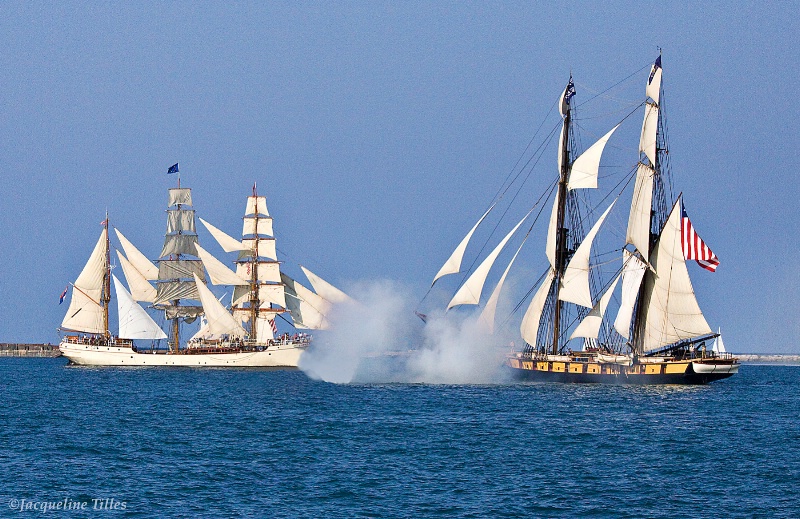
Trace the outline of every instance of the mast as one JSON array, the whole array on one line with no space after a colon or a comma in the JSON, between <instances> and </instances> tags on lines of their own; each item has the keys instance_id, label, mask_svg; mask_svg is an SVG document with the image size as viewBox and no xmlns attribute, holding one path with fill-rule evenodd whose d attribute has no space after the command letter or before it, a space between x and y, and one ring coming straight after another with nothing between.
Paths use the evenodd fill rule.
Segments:
<instances>
[{"instance_id":1,"label":"mast","mask_svg":"<svg viewBox=\"0 0 800 519\"><path fill-rule=\"evenodd\" d=\"M669 213L669 208L665 183L665 174L669 174L669 170L663 166L668 153L661 103L661 87L662 81L661 52L653 65L646 90L645 115L640 143L640 163L652 168L652 198L650 210L649 235L647 257L648 261L652 256L659 236ZM632 342L634 354L641 354L643 350L643 332L642 328L646 309L643 303L645 292L645 284L641 283L639 289L636 308L634 316ZM658 115L652 130L654 147L648 154L648 147L645 138L647 132L648 118L654 112Z\"/></svg>"},{"instance_id":2,"label":"mast","mask_svg":"<svg viewBox=\"0 0 800 519\"><path fill-rule=\"evenodd\" d=\"M103 221L105 232L105 257L106 267L104 271L103 288L103 294L101 300L103 308L103 323L104 335L107 340L110 336L109 327L109 319L110 291L111 276L110 253L110 245L108 232L109 226L109 222L108 211L107 210L104 222Z\"/></svg>"},{"instance_id":3,"label":"mast","mask_svg":"<svg viewBox=\"0 0 800 519\"><path fill-rule=\"evenodd\" d=\"M255 228L256 232L254 236L254 254L248 259L250 262L250 309L250 339L256 343L258 339L258 330L257 321L260 303L259 298L259 286L257 268L258 270L258 254L257 254L260 238L257 231L259 216L257 210L255 214ZM257 199L257 193L256 182L253 186L252 196Z\"/></svg>"},{"instance_id":4,"label":"mast","mask_svg":"<svg viewBox=\"0 0 800 519\"><path fill-rule=\"evenodd\" d=\"M176 353L180 351L180 320L192 322L204 312L202 306L181 304L182 299L199 300L199 295L194 278L195 273L203 282L205 277L200 259L192 258L198 254L195 246L198 242L195 226L195 211L186 207L193 207L191 189L178 187L168 189L169 198L167 213L167 227L163 249L160 254L156 295L154 306L165 311L165 318L172 322L170 349Z\"/></svg>"},{"instance_id":5,"label":"mast","mask_svg":"<svg viewBox=\"0 0 800 519\"><path fill-rule=\"evenodd\" d=\"M569 82L565 90L562 103L563 121L560 156L561 156L558 187L557 191L558 203L556 225L557 232L556 236L555 263L553 267L555 271L554 294L554 311L552 349L552 354L557 354L560 334L562 302L559 298L559 290L565 267L567 255L567 230L565 226L566 201L568 192L567 188L570 169L570 151L569 147L571 114L570 99L576 93L571 75Z\"/></svg>"}]
</instances>

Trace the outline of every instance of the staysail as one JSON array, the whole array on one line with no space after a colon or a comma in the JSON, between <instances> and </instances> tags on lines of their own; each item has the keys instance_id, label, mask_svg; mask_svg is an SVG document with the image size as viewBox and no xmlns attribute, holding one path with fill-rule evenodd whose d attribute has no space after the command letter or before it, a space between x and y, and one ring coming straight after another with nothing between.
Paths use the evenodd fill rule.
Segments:
<instances>
[{"instance_id":1,"label":"staysail","mask_svg":"<svg viewBox=\"0 0 800 519\"><path fill-rule=\"evenodd\" d=\"M617 200L614 200L591 229L575 252L566 269L563 276L559 293L560 300L574 303L589 308L593 307L589 284L590 266L590 256L592 243L599 230Z\"/></svg>"},{"instance_id":2,"label":"staysail","mask_svg":"<svg viewBox=\"0 0 800 519\"><path fill-rule=\"evenodd\" d=\"M513 235L530 214L530 210L484 260L456 293L448 305L448 310L455 306L466 304L478 304L488 274L492 266L507 243Z\"/></svg>"},{"instance_id":3,"label":"staysail","mask_svg":"<svg viewBox=\"0 0 800 519\"><path fill-rule=\"evenodd\" d=\"M600 162L603 151L608 141L618 127L619 123L577 158L573 163L571 167L567 188L570 190L578 188L597 188L598 175Z\"/></svg>"},{"instance_id":4,"label":"staysail","mask_svg":"<svg viewBox=\"0 0 800 519\"><path fill-rule=\"evenodd\" d=\"M119 322L119 337L126 339L146 339L155 340L168 338L167 336L159 326L133 298L116 277L112 275L117 298Z\"/></svg>"},{"instance_id":5,"label":"staysail","mask_svg":"<svg viewBox=\"0 0 800 519\"><path fill-rule=\"evenodd\" d=\"M115 232L122 246L128 260L139 272L146 280L151 281L158 279L158 268L143 254L115 227Z\"/></svg>"},{"instance_id":6,"label":"staysail","mask_svg":"<svg viewBox=\"0 0 800 519\"><path fill-rule=\"evenodd\" d=\"M489 298L479 317L479 321L490 334L494 333L495 317L497 305L499 300L499 296L510 269L522 248L524 241L518 248L502 275L498 283Z\"/></svg>"},{"instance_id":7,"label":"staysail","mask_svg":"<svg viewBox=\"0 0 800 519\"><path fill-rule=\"evenodd\" d=\"M228 334L242 337L246 335L245 331L242 327L217 299L195 273L194 279L201 302L206 316L208 332L217 335L224 335Z\"/></svg>"},{"instance_id":8,"label":"staysail","mask_svg":"<svg viewBox=\"0 0 800 519\"><path fill-rule=\"evenodd\" d=\"M532 299L521 323L521 335L524 341L533 346L537 345L537 338L540 321L546 300L552 284L555 278L555 271L550 269L542 283Z\"/></svg>"},{"instance_id":9,"label":"staysail","mask_svg":"<svg viewBox=\"0 0 800 519\"><path fill-rule=\"evenodd\" d=\"M157 295L157 291L137 268L118 250L116 252L123 270L124 275L131 290L130 294L135 301L141 301L153 303L156 299Z\"/></svg>"},{"instance_id":10,"label":"staysail","mask_svg":"<svg viewBox=\"0 0 800 519\"><path fill-rule=\"evenodd\" d=\"M475 224L456 248L434 278L431 287L440 278L446 275L457 273L460 271L461 265L465 251L472 236L480 224L486 217L493 208L495 204L490 207Z\"/></svg>"},{"instance_id":11,"label":"staysail","mask_svg":"<svg viewBox=\"0 0 800 519\"><path fill-rule=\"evenodd\" d=\"M590 339L597 339L602 324L602 320L613 293L621 276L617 276L610 286L588 314L575 329L571 335L570 340L579 337Z\"/></svg>"}]
</instances>

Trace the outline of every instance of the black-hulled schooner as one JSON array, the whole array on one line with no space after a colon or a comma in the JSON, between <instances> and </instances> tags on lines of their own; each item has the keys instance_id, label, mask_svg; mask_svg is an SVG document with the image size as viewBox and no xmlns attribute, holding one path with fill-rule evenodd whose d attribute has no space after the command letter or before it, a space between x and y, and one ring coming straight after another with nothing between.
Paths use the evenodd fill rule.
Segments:
<instances>
[{"instance_id":1,"label":"black-hulled schooner","mask_svg":"<svg viewBox=\"0 0 800 519\"><path fill-rule=\"evenodd\" d=\"M588 214L602 213L587 233L584 228L587 200L584 190L598 188L598 173L604 148L619 124L579 155L573 133L573 108L576 91L571 77L559 100L561 121L558 145L558 175L549 189L554 195L545 246L548 268L528 294L533 294L521 320L520 331L524 344L506 358L507 366L519 377L542 381L650 384L702 384L736 374L739 368L738 359L706 343L716 338L699 307L685 261L692 259L708 270L715 270L720 261L696 234L684 210L681 196L670 199L671 183L662 110L661 56L649 68L637 164L630 174L635 178L619 270L604 281L593 264L592 245L604 222L618 200L612 192L601 205L589 206ZM497 256L532 212L527 214L465 280L447 307L478 303L488 274ZM522 246L520 245L478 318L488 332L493 332L500 290ZM458 272L471 236L496 204L496 200L462 241L434 279ZM606 311L621 280L621 293L613 326L606 319Z\"/></svg>"}]
</instances>

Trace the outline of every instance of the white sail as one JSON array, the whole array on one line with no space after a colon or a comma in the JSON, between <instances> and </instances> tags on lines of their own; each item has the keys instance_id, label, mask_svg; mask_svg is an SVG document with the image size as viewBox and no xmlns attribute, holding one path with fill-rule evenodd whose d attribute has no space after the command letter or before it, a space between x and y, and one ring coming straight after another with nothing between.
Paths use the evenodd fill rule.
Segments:
<instances>
[{"instance_id":1,"label":"white sail","mask_svg":"<svg viewBox=\"0 0 800 519\"><path fill-rule=\"evenodd\" d=\"M654 170L650 166L640 163L638 166L626 234L626 243L633 245L638 250L645 260L649 262L649 253L651 214L651 209L653 189Z\"/></svg>"},{"instance_id":2,"label":"white sail","mask_svg":"<svg viewBox=\"0 0 800 519\"><path fill-rule=\"evenodd\" d=\"M130 263L149 281L153 281L158 279L158 268L127 239L119 230L115 228L116 234L122 246L126 256Z\"/></svg>"},{"instance_id":3,"label":"white sail","mask_svg":"<svg viewBox=\"0 0 800 519\"><path fill-rule=\"evenodd\" d=\"M62 328L90 333L105 333L103 308L100 303L103 287L104 277L108 267L107 260L107 229L103 229L94 249L81 273L73 285L72 297L66 314L62 322Z\"/></svg>"},{"instance_id":4,"label":"white sail","mask_svg":"<svg viewBox=\"0 0 800 519\"><path fill-rule=\"evenodd\" d=\"M646 95L652 99L657 104L659 104L660 88L661 85L662 71L659 58L651 67L651 71L646 89Z\"/></svg>"},{"instance_id":5,"label":"white sail","mask_svg":"<svg viewBox=\"0 0 800 519\"><path fill-rule=\"evenodd\" d=\"M337 303L352 302L352 300L349 296L339 289L310 271L305 267L301 265L300 267L303 272L316 292L319 295L331 303Z\"/></svg>"},{"instance_id":6,"label":"white sail","mask_svg":"<svg viewBox=\"0 0 800 519\"><path fill-rule=\"evenodd\" d=\"M168 207L174 206L180 204L188 205L191 206L192 204L191 189L187 188L172 188L168 189L169 195Z\"/></svg>"},{"instance_id":7,"label":"white sail","mask_svg":"<svg viewBox=\"0 0 800 519\"><path fill-rule=\"evenodd\" d=\"M194 279L207 320L207 329L209 333L221 335L227 334L245 337L246 332L242 327L216 298L213 294L195 274Z\"/></svg>"},{"instance_id":8,"label":"white sail","mask_svg":"<svg viewBox=\"0 0 800 519\"><path fill-rule=\"evenodd\" d=\"M250 284L247 280L243 279L198 244L195 244L197 255L201 260L209 275L211 282L215 285L246 285Z\"/></svg>"},{"instance_id":9,"label":"white sail","mask_svg":"<svg viewBox=\"0 0 800 519\"><path fill-rule=\"evenodd\" d=\"M274 338L271 321L274 319L276 314L271 312L267 315L263 315L259 314L256 318L256 323L255 327L256 331L256 335L255 339L261 342L265 342Z\"/></svg>"},{"instance_id":10,"label":"white sail","mask_svg":"<svg viewBox=\"0 0 800 519\"><path fill-rule=\"evenodd\" d=\"M199 241L197 235L187 234L172 234L165 236L165 242L159 257L162 258L173 255L181 255L186 254L195 255L194 245Z\"/></svg>"},{"instance_id":11,"label":"white sail","mask_svg":"<svg viewBox=\"0 0 800 519\"><path fill-rule=\"evenodd\" d=\"M267 210L266 197L262 196L250 196L247 200L245 215L250 215L257 214L267 216L269 216L268 210Z\"/></svg>"},{"instance_id":12,"label":"white sail","mask_svg":"<svg viewBox=\"0 0 800 519\"><path fill-rule=\"evenodd\" d=\"M553 281L555 278L555 271L550 269L542 283L532 299L530 304L522 320L521 327L521 335L524 341L533 346L537 346L537 335L543 309Z\"/></svg>"},{"instance_id":13,"label":"white sail","mask_svg":"<svg viewBox=\"0 0 800 519\"><path fill-rule=\"evenodd\" d=\"M546 241L546 255L550 264L551 268L555 268L556 258L557 232L556 228L557 224L559 199L559 191L556 190L555 198L548 225L548 231Z\"/></svg>"},{"instance_id":14,"label":"white sail","mask_svg":"<svg viewBox=\"0 0 800 519\"><path fill-rule=\"evenodd\" d=\"M659 109L657 105L646 103L646 111L640 138L639 151L645 153L649 160L651 165L656 165L656 141L659 115Z\"/></svg>"},{"instance_id":15,"label":"white sail","mask_svg":"<svg viewBox=\"0 0 800 519\"><path fill-rule=\"evenodd\" d=\"M472 236L480 224L494 207L494 203L482 216L471 229L464 238L441 268L433 279L432 286L440 278L446 275L457 273L460 271L461 265L465 251Z\"/></svg>"},{"instance_id":16,"label":"white sail","mask_svg":"<svg viewBox=\"0 0 800 519\"><path fill-rule=\"evenodd\" d=\"M150 283L125 257L118 249L116 252L123 270L124 275L130 288L132 297L135 301L154 302L157 294L156 290Z\"/></svg>"},{"instance_id":17,"label":"white sail","mask_svg":"<svg viewBox=\"0 0 800 519\"><path fill-rule=\"evenodd\" d=\"M560 130L558 145L557 162L559 176L562 170L563 164L563 150L564 128L563 124Z\"/></svg>"},{"instance_id":18,"label":"white sail","mask_svg":"<svg viewBox=\"0 0 800 519\"><path fill-rule=\"evenodd\" d=\"M466 304L478 304L486 279L491 268L499 255L509 240L529 215L530 211L519 222L503 239L475 270L472 274L460 288L451 300L447 308L448 310L455 306Z\"/></svg>"},{"instance_id":19,"label":"white sail","mask_svg":"<svg viewBox=\"0 0 800 519\"><path fill-rule=\"evenodd\" d=\"M586 236L572 257L563 275L558 299L591 308L592 301L589 284L590 266L590 254L593 241L603 223L616 201L615 199L601 216Z\"/></svg>"},{"instance_id":20,"label":"white sail","mask_svg":"<svg viewBox=\"0 0 800 519\"><path fill-rule=\"evenodd\" d=\"M119 337L126 339L147 339L154 340L167 338L167 336L163 331L147 313L132 297L117 278L112 275L114 283L118 306L119 328Z\"/></svg>"},{"instance_id":21,"label":"white sail","mask_svg":"<svg viewBox=\"0 0 800 519\"><path fill-rule=\"evenodd\" d=\"M599 167L603 151L608 141L612 135L619 126L618 124L577 158L573 163L571 168L567 187L568 189L585 188L597 188Z\"/></svg>"},{"instance_id":22,"label":"white sail","mask_svg":"<svg viewBox=\"0 0 800 519\"><path fill-rule=\"evenodd\" d=\"M601 328L602 320L613 293L617 285L621 275L616 278L597 303L588 314L575 329L571 335L570 340L579 337L590 339L597 339Z\"/></svg>"},{"instance_id":23,"label":"white sail","mask_svg":"<svg viewBox=\"0 0 800 519\"><path fill-rule=\"evenodd\" d=\"M326 300L298 282L287 276L282 273L282 278L286 291L286 303L294 321L295 327L303 329L327 329L330 325L326 317L331 308L331 303Z\"/></svg>"},{"instance_id":24,"label":"white sail","mask_svg":"<svg viewBox=\"0 0 800 519\"><path fill-rule=\"evenodd\" d=\"M711 350L716 353L720 354L722 353L726 353L726 349L723 342L721 334L721 329L718 329L718 335L713 341Z\"/></svg>"},{"instance_id":25,"label":"white sail","mask_svg":"<svg viewBox=\"0 0 800 519\"><path fill-rule=\"evenodd\" d=\"M193 233L195 232L195 211L182 209L180 210L167 210L167 234L177 232L185 231Z\"/></svg>"},{"instance_id":26,"label":"white sail","mask_svg":"<svg viewBox=\"0 0 800 519\"><path fill-rule=\"evenodd\" d=\"M282 284L273 285L265 284L259 286L259 300L261 305L274 304L286 309L285 291Z\"/></svg>"},{"instance_id":27,"label":"white sail","mask_svg":"<svg viewBox=\"0 0 800 519\"><path fill-rule=\"evenodd\" d=\"M67 313L62 322L62 328L72 330L89 333L102 334L106 332L104 325L104 311L101 305L78 288L73 285L72 295Z\"/></svg>"},{"instance_id":28,"label":"white sail","mask_svg":"<svg viewBox=\"0 0 800 519\"><path fill-rule=\"evenodd\" d=\"M281 282L280 265L278 262L271 262L261 261L256 264L256 280L264 282ZM252 277L252 269L254 264L251 262L243 262L236 265L236 275L244 279L250 280Z\"/></svg>"},{"instance_id":29,"label":"white sail","mask_svg":"<svg viewBox=\"0 0 800 519\"><path fill-rule=\"evenodd\" d=\"M260 217L245 217L243 220L243 236L252 235L266 235L273 236L273 220L270 218Z\"/></svg>"},{"instance_id":30,"label":"white sail","mask_svg":"<svg viewBox=\"0 0 800 519\"><path fill-rule=\"evenodd\" d=\"M167 304L171 305L174 300L189 299L198 300L199 296L194 283L191 281L170 281L157 284L157 294L156 299L153 303L156 305L162 305Z\"/></svg>"},{"instance_id":31,"label":"white sail","mask_svg":"<svg viewBox=\"0 0 800 519\"><path fill-rule=\"evenodd\" d=\"M265 257L270 259L277 260L276 247L276 243L274 238L262 238L258 239L244 239L241 243L245 252L240 253L240 258L249 255L254 255L258 257Z\"/></svg>"},{"instance_id":32,"label":"white sail","mask_svg":"<svg viewBox=\"0 0 800 519\"><path fill-rule=\"evenodd\" d=\"M644 323L642 329L642 351L646 353L674 343L678 341L712 333L698 305L685 262L681 242L680 197L672 210L656 245L651 261L655 274L649 270L645 275L644 296L641 302L644 306Z\"/></svg>"},{"instance_id":33,"label":"white sail","mask_svg":"<svg viewBox=\"0 0 800 519\"><path fill-rule=\"evenodd\" d=\"M240 242L209 223L202 218L198 218L201 222L220 245L225 252L233 252L247 250L247 247Z\"/></svg>"},{"instance_id":34,"label":"white sail","mask_svg":"<svg viewBox=\"0 0 800 519\"><path fill-rule=\"evenodd\" d=\"M495 318L496 310L499 299L500 292L508 274L524 243L524 240L515 253L502 275L498 283L489 298L479 317L479 321L482 325L490 334L494 333Z\"/></svg>"},{"instance_id":35,"label":"white sail","mask_svg":"<svg viewBox=\"0 0 800 519\"><path fill-rule=\"evenodd\" d=\"M630 339L630 326L635 304L642 280L647 269L647 265L627 250L623 250L622 290L620 307L617 314L614 324L614 328L620 335L626 339Z\"/></svg>"}]
</instances>

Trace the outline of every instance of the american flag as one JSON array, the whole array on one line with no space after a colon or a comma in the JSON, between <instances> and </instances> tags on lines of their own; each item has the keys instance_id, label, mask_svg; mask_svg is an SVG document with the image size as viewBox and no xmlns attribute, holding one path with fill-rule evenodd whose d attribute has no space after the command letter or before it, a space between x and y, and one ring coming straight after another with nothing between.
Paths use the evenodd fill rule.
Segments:
<instances>
[{"instance_id":1,"label":"american flag","mask_svg":"<svg viewBox=\"0 0 800 519\"><path fill-rule=\"evenodd\" d=\"M274 319L270 319L269 322L274 335L278 330Z\"/></svg>"},{"instance_id":2,"label":"american flag","mask_svg":"<svg viewBox=\"0 0 800 519\"><path fill-rule=\"evenodd\" d=\"M681 200L681 217L682 247L684 256L686 260L694 259L702 267L712 272L715 272L720 262L716 256L695 231L689 218Z\"/></svg>"}]
</instances>

